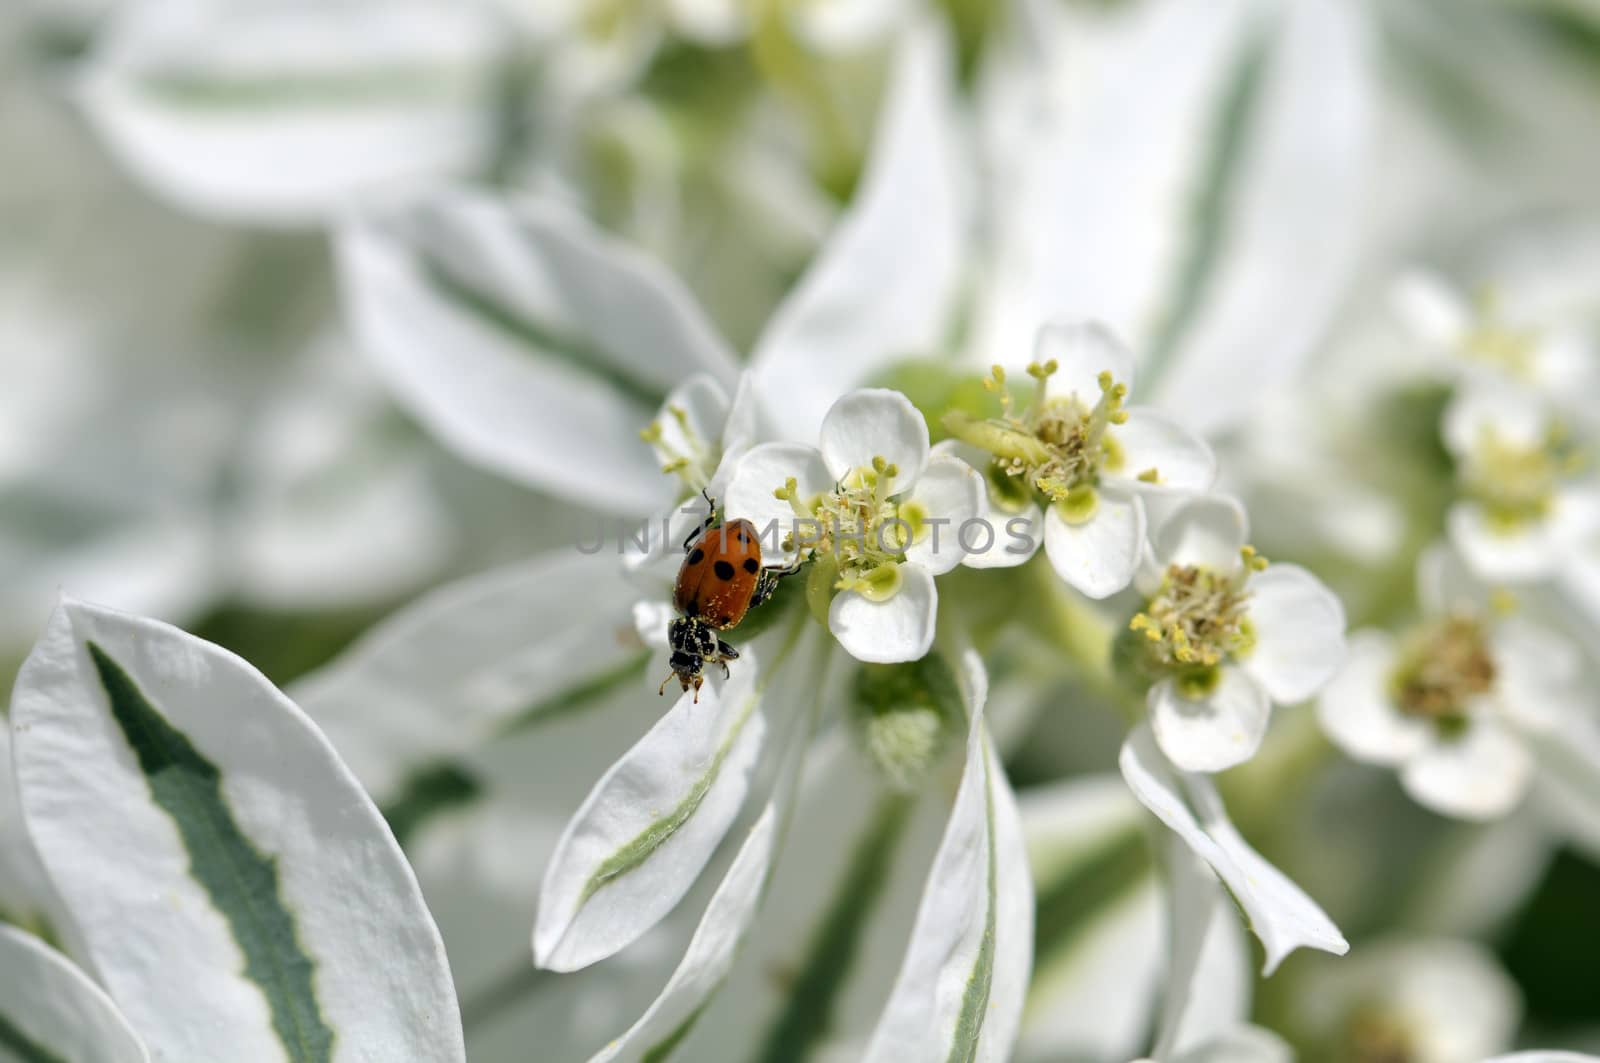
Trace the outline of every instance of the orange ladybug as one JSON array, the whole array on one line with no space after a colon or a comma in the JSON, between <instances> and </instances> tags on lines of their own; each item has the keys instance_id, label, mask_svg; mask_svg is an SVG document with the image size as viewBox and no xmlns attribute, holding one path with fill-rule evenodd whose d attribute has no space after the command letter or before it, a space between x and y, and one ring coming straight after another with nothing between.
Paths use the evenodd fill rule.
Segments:
<instances>
[{"instance_id":1,"label":"orange ladybug","mask_svg":"<svg viewBox=\"0 0 1600 1063\"><path fill-rule=\"evenodd\" d=\"M658 695L675 676L684 692L693 688L697 702L705 664L719 664L727 677L729 661L738 659L740 653L717 634L737 626L750 609L765 602L776 589L780 577L791 572L764 570L758 533L751 521L740 519L722 525L717 519L715 504L706 496L712 511L692 542L684 543L687 553L677 577L673 601L680 615L668 625L671 673L661 685Z\"/></svg>"}]
</instances>

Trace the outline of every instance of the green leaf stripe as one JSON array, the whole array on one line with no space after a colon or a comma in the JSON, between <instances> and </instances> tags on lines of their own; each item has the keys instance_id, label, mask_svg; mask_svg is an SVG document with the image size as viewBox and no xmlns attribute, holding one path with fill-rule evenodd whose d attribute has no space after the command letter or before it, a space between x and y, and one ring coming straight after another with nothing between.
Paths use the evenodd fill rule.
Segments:
<instances>
[{"instance_id":1,"label":"green leaf stripe","mask_svg":"<svg viewBox=\"0 0 1600 1063\"><path fill-rule=\"evenodd\" d=\"M873 820L860 837L833 900L811 940L811 944L787 996L785 1009L771 1028L757 1059L762 1063L801 1063L829 1033L834 1009L846 986L873 912L888 886L898 845L914 805L908 796L896 793L882 798Z\"/></svg>"},{"instance_id":2,"label":"green leaf stripe","mask_svg":"<svg viewBox=\"0 0 1600 1063\"><path fill-rule=\"evenodd\" d=\"M1036 969L1043 970L1059 955L1068 950L1084 931L1092 927L1103 912L1132 891L1153 870L1147 839L1143 831L1134 826L1113 835L1085 857L1073 860L1065 875L1040 883L1036 904L1035 939Z\"/></svg>"},{"instance_id":3,"label":"green leaf stripe","mask_svg":"<svg viewBox=\"0 0 1600 1063\"><path fill-rule=\"evenodd\" d=\"M641 1058L641 1063L665 1063L688 1036L699 1019L712 1002L709 998L698 1007L674 1030L663 1040L650 1048Z\"/></svg>"},{"instance_id":4,"label":"green leaf stripe","mask_svg":"<svg viewBox=\"0 0 1600 1063\"><path fill-rule=\"evenodd\" d=\"M996 944L997 920L997 864L993 785L986 739L984 737L985 808L987 831L987 897L984 930L979 949L963 995L947 1063L971 1063L976 1057L984 1021L988 1008L992 983Z\"/></svg>"},{"instance_id":5,"label":"green leaf stripe","mask_svg":"<svg viewBox=\"0 0 1600 1063\"><path fill-rule=\"evenodd\" d=\"M1149 394L1156 379L1164 372L1178 345L1200 311L1216 271L1215 266L1224 248L1230 211L1235 207L1238 175L1243 161L1246 137L1258 97L1267 57L1266 35L1258 33L1245 44L1214 119L1207 150L1209 154L1199 180L1190 223L1193 235L1176 282L1171 304L1151 344L1151 352L1142 374L1144 394Z\"/></svg>"},{"instance_id":6,"label":"green leaf stripe","mask_svg":"<svg viewBox=\"0 0 1600 1063\"><path fill-rule=\"evenodd\" d=\"M299 942L294 915L282 899L276 859L260 852L239 828L221 790L221 772L149 702L129 674L96 643L87 643L114 717L135 755L155 803L174 820L187 853L190 873L229 925L233 938L245 958L244 976L262 992L271 1013L273 1027L289 1059L297 1063L324 1063L331 1059L335 1034L323 1019L314 989L315 965Z\"/></svg>"},{"instance_id":7,"label":"green leaf stripe","mask_svg":"<svg viewBox=\"0 0 1600 1063\"><path fill-rule=\"evenodd\" d=\"M597 378L612 390L630 399L652 414L665 400L666 391L654 382L637 376L617 363L611 355L576 336L561 334L549 325L522 315L518 310L501 303L469 281L462 279L442 260L419 252L423 275L442 297L524 348L531 348L540 355L586 376Z\"/></svg>"},{"instance_id":8,"label":"green leaf stripe","mask_svg":"<svg viewBox=\"0 0 1600 1063\"><path fill-rule=\"evenodd\" d=\"M672 810L652 821L650 825L601 863L585 883L577 904L579 909L600 889L613 880L630 872L644 863L694 815L716 781L724 763L760 700L760 691L753 691L746 699L707 768L695 781L688 792Z\"/></svg>"},{"instance_id":9,"label":"green leaf stripe","mask_svg":"<svg viewBox=\"0 0 1600 1063\"><path fill-rule=\"evenodd\" d=\"M394 64L355 71L310 73L304 72L248 76L208 72L173 72L145 75L137 83L144 95L165 105L196 110L313 110L329 107L384 107L422 104L454 99L469 100L488 95L493 83L484 68L407 64Z\"/></svg>"},{"instance_id":10,"label":"green leaf stripe","mask_svg":"<svg viewBox=\"0 0 1600 1063\"><path fill-rule=\"evenodd\" d=\"M10 1059L14 1058L22 1063L69 1063L64 1058L39 1045L30 1039L6 1019L4 1015L0 1015L0 1058Z\"/></svg>"}]
</instances>

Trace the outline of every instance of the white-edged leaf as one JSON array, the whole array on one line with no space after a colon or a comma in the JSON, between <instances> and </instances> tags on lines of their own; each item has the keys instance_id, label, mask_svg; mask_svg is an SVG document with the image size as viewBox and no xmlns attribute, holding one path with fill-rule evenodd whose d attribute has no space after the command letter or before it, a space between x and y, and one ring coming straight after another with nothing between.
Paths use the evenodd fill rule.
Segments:
<instances>
[{"instance_id":1,"label":"white-edged leaf","mask_svg":"<svg viewBox=\"0 0 1600 1063\"><path fill-rule=\"evenodd\" d=\"M1162 908L1153 868L1144 813L1119 776L1111 774L1078 778L1023 793L1021 811L1037 902L1035 973L1028 992L1019 1059L1131 1059L1146 1045L1165 949Z\"/></svg>"},{"instance_id":2,"label":"white-edged leaf","mask_svg":"<svg viewBox=\"0 0 1600 1063\"><path fill-rule=\"evenodd\" d=\"M1196 212L1185 269L1170 285L1166 309L1173 345L1151 354L1165 364L1149 366L1146 380L1155 398L1196 431L1215 433L1247 414L1261 388L1288 381L1319 341L1352 280L1368 227L1362 224L1376 123L1376 50L1366 3L1343 0L1287 0L1271 12L1259 57L1247 45L1233 99L1225 101L1212 150L1234 156L1215 160L1208 179L1215 182L1215 199ZM1283 284L1286 269L1293 272L1294 284Z\"/></svg>"},{"instance_id":3,"label":"white-edged leaf","mask_svg":"<svg viewBox=\"0 0 1600 1063\"><path fill-rule=\"evenodd\" d=\"M467 0L289 0L267 4L244 4L213 0L166 0L160 3L123 5L91 52L80 90L87 113L119 160L154 190L181 207L222 219L266 224L303 224L326 220L359 196L389 194L452 174L466 174L488 164L494 144L504 69L513 39L492 6Z\"/></svg>"},{"instance_id":4,"label":"white-edged leaf","mask_svg":"<svg viewBox=\"0 0 1600 1063\"><path fill-rule=\"evenodd\" d=\"M463 189L444 192L416 205L352 217L338 232L338 248L346 309L357 340L399 400L446 444L468 459L520 482L614 512L651 515L669 505L677 481L660 473L660 462L639 436L671 390L694 373L707 372L730 394L736 382L734 358L680 282L652 260L604 235L580 216L551 202L514 202Z\"/></svg>"},{"instance_id":5,"label":"white-edged leaf","mask_svg":"<svg viewBox=\"0 0 1600 1063\"><path fill-rule=\"evenodd\" d=\"M1105 322L1142 355L1159 321L1164 289L1181 261L1190 202L1210 139L1208 118L1250 19L1250 0L1221 0L1203 5L1172 3L1137 6L1084 67L1059 53L1091 50L1092 40L1055 31L1055 19L1042 16L1017 26L1027 39L1013 41L1007 69L990 69L986 104L996 158L991 161L994 260L983 276L970 355L980 362L1026 363L1032 355L1036 331L1047 321L1091 318ZM1084 68L1099 75L1082 84ZM1068 87L1057 80L1078 71Z\"/></svg>"},{"instance_id":6,"label":"white-edged leaf","mask_svg":"<svg viewBox=\"0 0 1600 1063\"><path fill-rule=\"evenodd\" d=\"M1230 1034L1248 1018L1253 981L1247 949L1240 928L1213 872L1177 835L1167 835L1167 860L1170 921L1169 934L1169 963L1154 1056L1158 1059L1173 1059Z\"/></svg>"},{"instance_id":7,"label":"white-edged leaf","mask_svg":"<svg viewBox=\"0 0 1600 1063\"><path fill-rule=\"evenodd\" d=\"M601 778L568 825L546 871L532 940L538 965L560 971L576 970L612 955L644 934L682 899L733 822L747 794L767 727L757 683L760 667L753 652L746 649L729 681L705 684L696 703L691 692L682 693L671 710Z\"/></svg>"},{"instance_id":8,"label":"white-edged leaf","mask_svg":"<svg viewBox=\"0 0 1600 1063\"><path fill-rule=\"evenodd\" d=\"M591 1063L652 1062L666 1057L688 1034L733 967L741 945L754 922L773 866L785 838L810 739L811 721L806 713L798 713L800 719L791 723L779 773L770 796L707 905L683 957L655 1001L629 1030L594 1056ZM819 696L792 699L820 704Z\"/></svg>"},{"instance_id":9,"label":"white-edged leaf","mask_svg":"<svg viewBox=\"0 0 1600 1063\"><path fill-rule=\"evenodd\" d=\"M381 801L390 801L407 775L420 767L469 752L507 728L565 715L626 684L634 684L641 695L651 692L644 670L651 654L632 631L630 609L638 593L625 582L615 556L607 550L587 555L574 550L554 552L445 585L383 621L332 663L296 684L291 693L325 730L369 790ZM567 607L582 601L582 611Z\"/></svg>"},{"instance_id":10,"label":"white-edged leaf","mask_svg":"<svg viewBox=\"0 0 1600 1063\"><path fill-rule=\"evenodd\" d=\"M0 924L0 1058L19 1059L22 1063L64 1061L75 1063L144 1063L149 1057L143 1045L111 999L81 970L32 934Z\"/></svg>"},{"instance_id":11,"label":"white-edged leaf","mask_svg":"<svg viewBox=\"0 0 1600 1063\"><path fill-rule=\"evenodd\" d=\"M157 1058L267 1060L464 1059L457 1005L442 944L411 872L377 810L311 720L245 661L172 627L68 599L63 601L19 675L12 707L14 762L26 826L94 972Z\"/></svg>"},{"instance_id":12,"label":"white-edged leaf","mask_svg":"<svg viewBox=\"0 0 1600 1063\"><path fill-rule=\"evenodd\" d=\"M956 799L920 903L910 943L898 977L863 1058L873 1063L910 1059L977 1061L1008 1059L1013 1048L1032 962L1034 896L1016 803L983 723L988 680L976 651L963 651L958 673L970 716L966 761Z\"/></svg>"},{"instance_id":13,"label":"white-edged leaf","mask_svg":"<svg viewBox=\"0 0 1600 1063\"><path fill-rule=\"evenodd\" d=\"M1191 847L1211 867L1239 904L1265 949L1264 974L1270 975L1291 951L1303 946L1343 955L1350 946L1319 906L1285 875L1253 850L1232 825L1210 778L1178 772L1161 753L1147 724L1142 724L1129 735L1119 756L1119 767L1134 796Z\"/></svg>"},{"instance_id":14,"label":"white-edged leaf","mask_svg":"<svg viewBox=\"0 0 1600 1063\"><path fill-rule=\"evenodd\" d=\"M55 908L51 887L26 832L17 798L12 771L10 728L0 726L0 922L8 921L32 928L48 923Z\"/></svg>"},{"instance_id":15,"label":"white-edged leaf","mask_svg":"<svg viewBox=\"0 0 1600 1063\"><path fill-rule=\"evenodd\" d=\"M793 293L780 306L758 344L753 358L763 394L782 397L771 410L784 436L809 443L815 439L824 414L838 397L895 359L936 353L945 335L961 269L964 232L960 153L951 88L953 74L950 42L941 27L929 19L904 34L895 60L867 172L853 203Z\"/></svg>"}]
</instances>

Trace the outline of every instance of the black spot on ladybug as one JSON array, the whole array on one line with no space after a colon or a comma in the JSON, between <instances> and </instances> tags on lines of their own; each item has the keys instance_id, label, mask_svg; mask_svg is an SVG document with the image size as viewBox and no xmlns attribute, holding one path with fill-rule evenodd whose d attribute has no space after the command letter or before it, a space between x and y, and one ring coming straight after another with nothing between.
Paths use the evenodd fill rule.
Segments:
<instances>
[{"instance_id":1,"label":"black spot on ladybug","mask_svg":"<svg viewBox=\"0 0 1600 1063\"><path fill-rule=\"evenodd\" d=\"M753 575L759 572L761 566L755 558L746 558L743 563L743 567L746 572Z\"/></svg>"},{"instance_id":2,"label":"black spot on ladybug","mask_svg":"<svg viewBox=\"0 0 1600 1063\"><path fill-rule=\"evenodd\" d=\"M704 552L700 547L696 547L689 556L688 561L690 565L696 565L702 562L705 556Z\"/></svg>"},{"instance_id":3,"label":"black spot on ladybug","mask_svg":"<svg viewBox=\"0 0 1600 1063\"><path fill-rule=\"evenodd\" d=\"M742 528L737 531L736 535L738 540L741 544L748 544L748 539L745 531Z\"/></svg>"},{"instance_id":4,"label":"black spot on ladybug","mask_svg":"<svg viewBox=\"0 0 1600 1063\"><path fill-rule=\"evenodd\" d=\"M724 560L717 560L714 565L714 571L717 578L725 581L733 578L735 574L735 570L731 563Z\"/></svg>"}]
</instances>

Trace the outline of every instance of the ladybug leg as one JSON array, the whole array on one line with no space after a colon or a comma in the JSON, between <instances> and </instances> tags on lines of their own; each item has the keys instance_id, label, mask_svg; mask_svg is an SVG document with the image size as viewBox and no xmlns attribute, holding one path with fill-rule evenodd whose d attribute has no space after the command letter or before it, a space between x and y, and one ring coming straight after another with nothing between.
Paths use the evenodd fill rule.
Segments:
<instances>
[{"instance_id":1,"label":"ladybug leg","mask_svg":"<svg viewBox=\"0 0 1600 1063\"><path fill-rule=\"evenodd\" d=\"M717 653L718 659L722 661L739 659L740 655L736 649L725 641L717 639Z\"/></svg>"},{"instance_id":2,"label":"ladybug leg","mask_svg":"<svg viewBox=\"0 0 1600 1063\"><path fill-rule=\"evenodd\" d=\"M776 590L780 580L799 571L802 563L797 559L782 569L763 569L757 581L757 585L751 600L751 609L767 601Z\"/></svg>"}]
</instances>

